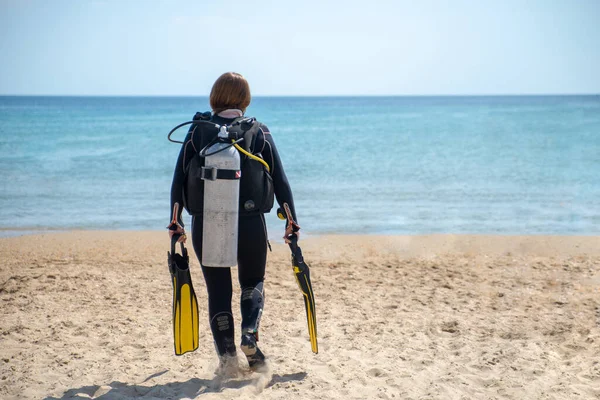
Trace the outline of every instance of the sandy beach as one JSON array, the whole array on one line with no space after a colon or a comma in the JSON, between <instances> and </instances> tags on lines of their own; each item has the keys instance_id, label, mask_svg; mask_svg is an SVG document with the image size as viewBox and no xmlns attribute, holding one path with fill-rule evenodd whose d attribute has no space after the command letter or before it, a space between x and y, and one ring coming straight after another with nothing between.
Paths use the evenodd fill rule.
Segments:
<instances>
[{"instance_id":1,"label":"sandy beach","mask_svg":"<svg viewBox=\"0 0 600 400\"><path fill-rule=\"evenodd\" d=\"M166 262L168 239L165 232L80 231L0 239L0 307L0 399L230 399L259 397L269 399L600 399L600 237L435 235L431 236L314 236L300 242L310 266L316 298L320 354L311 354L302 299L291 271L288 248L282 243L275 243L267 265L266 300L259 343L269 360L269 371L250 372L242 365L237 377L215 376L217 360L208 326L205 291L198 261L192 253L192 274L200 304L200 349L178 358L173 353L171 322L171 284ZM234 289L234 316L239 315L239 288Z\"/></svg>"}]
</instances>

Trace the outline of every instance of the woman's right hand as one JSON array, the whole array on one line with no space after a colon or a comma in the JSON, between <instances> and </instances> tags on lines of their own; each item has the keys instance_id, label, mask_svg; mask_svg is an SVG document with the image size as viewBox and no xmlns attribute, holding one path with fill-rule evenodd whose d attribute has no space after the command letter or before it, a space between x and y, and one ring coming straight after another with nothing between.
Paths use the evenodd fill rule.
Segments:
<instances>
[{"instance_id":1,"label":"woman's right hand","mask_svg":"<svg viewBox=\"0 0 600 400\"><path fill-rule=\"evenodd\" d=\"M171 222L167 227L169 231L169 237L172 241L173 236L177 234L181 235L177 241L179 243L185 243L187 238L186 237L185 231L182 225L180 225L177 219L179 214L179 204L177 201L174 205L172 217L173 218Z\"/></svg>"},{"instance_id":2,"label":"woman's right hand","mask_svg":"<svg viewBox=\"0 0 600 400\"><path fill-rule=\"evenodd\" d=\"M185 243L187 239L186 235L185 230L179 223L174 223L172 222L167 228L169 231L169 237L171 240L174 235L179 234L181 235L177 242L180 243Z\"/></svg>"}]
</instances>

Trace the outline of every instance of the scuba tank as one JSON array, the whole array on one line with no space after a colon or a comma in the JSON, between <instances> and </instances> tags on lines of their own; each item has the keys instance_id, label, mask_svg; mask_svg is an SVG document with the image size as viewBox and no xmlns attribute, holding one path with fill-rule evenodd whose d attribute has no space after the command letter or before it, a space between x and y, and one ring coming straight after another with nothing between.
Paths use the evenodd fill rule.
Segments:
<instances>
[{"instance_id":1,"label":"scuba tank","mask_svg":"<svg viewBox=\"0 0 600 400\"><path fill-rule=\"evenodd\" d=\"M240 167L240 157L238 152L231 144L226 142L229 138L229 133L226 126L221 126L218 135L219 141L202 150L199 154L205 158L205 165L202 169L202 178L204 182L203 234L202 255L202 264L211 267L229 267L237 265L238 231L239 193L241 172Z\"/></svg>"}]
</instances>

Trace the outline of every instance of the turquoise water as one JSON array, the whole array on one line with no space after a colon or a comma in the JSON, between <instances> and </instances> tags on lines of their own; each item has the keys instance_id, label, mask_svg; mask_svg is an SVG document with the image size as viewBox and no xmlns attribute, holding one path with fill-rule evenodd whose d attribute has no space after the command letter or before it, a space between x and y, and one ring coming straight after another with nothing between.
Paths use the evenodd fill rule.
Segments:
<instances>
[{"instance_id":1,"label":"turquoise water","mask_svg":"<svg viewBox=\"0 0 600 400\"><path fill-rule=\"evenodd\" d=\"M542 234L600 234L600 96L504 96L500 97L348 97L255 98L247 114L256 116L270 127L281 154L294 193L300 225L307 234L333 233L406 234L439 233ZM179 146L166 141L166 134L176 124L189 120L195 111L208 110L208 98L78 97L0 97L0 228L3 232L70 229L163 229L168 223L170 181ZM269 218L270 236L279 236L282 224L273 217Z\"/></svg>"}]
</instances>

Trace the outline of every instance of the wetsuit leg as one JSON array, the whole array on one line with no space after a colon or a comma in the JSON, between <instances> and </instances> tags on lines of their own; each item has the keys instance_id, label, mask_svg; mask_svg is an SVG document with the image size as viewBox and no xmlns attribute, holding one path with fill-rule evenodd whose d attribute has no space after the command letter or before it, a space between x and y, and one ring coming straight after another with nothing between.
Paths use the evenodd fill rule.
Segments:
<instances>
[{"instance_id":1,"label":"wetsuit leg","mask_svg":"<svg viewBox=\"0 0 600 400\"><path fill-rule=\"evenodd\" d=\"M264 289L263 285L265 273L267 250L267 241L266 226L263 215L240 217L239 230L238 253L238 276L242 293L241 294L242 334L249 333L257 333L264 304Z\"/></svg>"},{"instance_id":2,"label":"wetsuit leg","mask_svg":"<svg viewBox=\"0 0 600 400\"><path fill-rule=\"evenodd\" d=\"M257 346L259 325L264 305L264 291L263 286L266 262L267 239L266 228L263 215L248 217L240 217L240 224L238 250L238 276L242 292L241 297L242 331L240 348L246 356L249 366L253 369L262 367L265 363L265 356Z\"/></svg>"},{"instance_id":3,"label":"wetsuit leg","mask_svg":"<svg viewBox=\"0 0 600 400\"><path fill-rule=\"evenodd\" d=\"M202 254L202 219L198 217L194 217L192 224L192 238L193 246L201 265L206 284L208 296L208 308L210 325L214 340L215 346L219 356L235 356L236 350L234 339L234 321L231 308L232 292L232 280L230 268L225 268L205 266L201 264Z\"/></svg>"}]
</instances>

